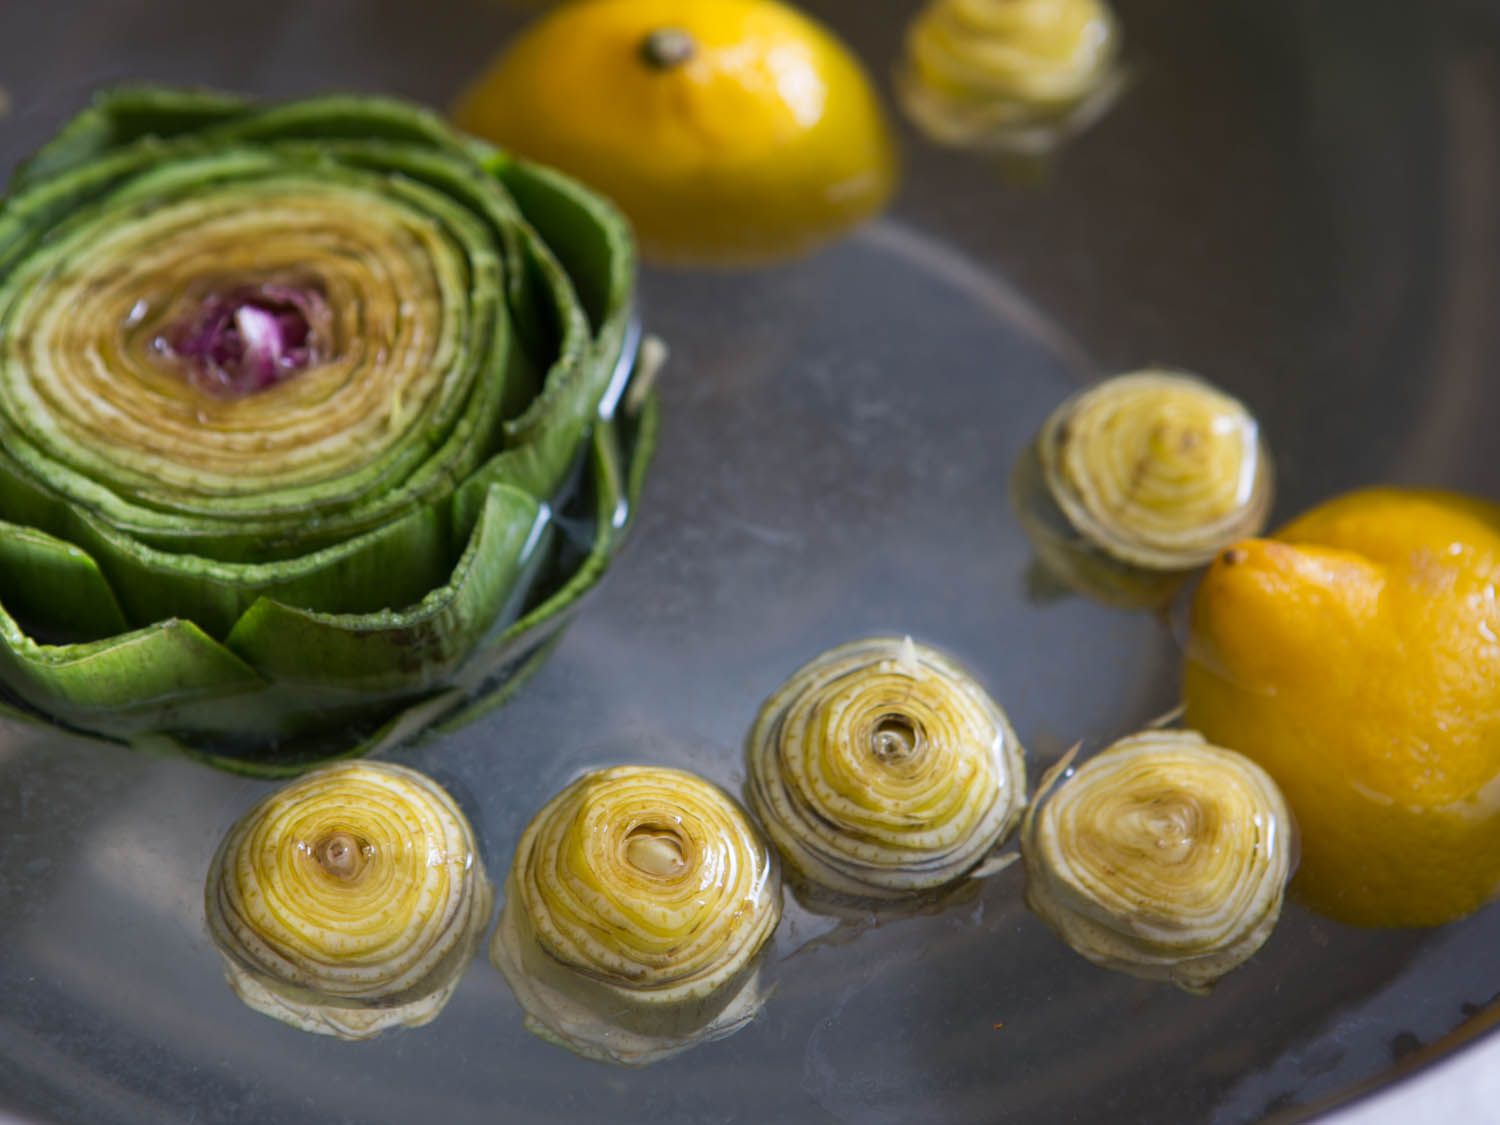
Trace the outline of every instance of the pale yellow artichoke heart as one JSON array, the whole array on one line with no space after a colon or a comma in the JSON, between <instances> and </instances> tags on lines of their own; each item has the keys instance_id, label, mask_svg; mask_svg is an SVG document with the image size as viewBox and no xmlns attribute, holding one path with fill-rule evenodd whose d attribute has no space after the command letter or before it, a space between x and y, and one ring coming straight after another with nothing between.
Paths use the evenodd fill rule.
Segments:
<instances>
[{"instance_id":1,"label":"pale yellow artichoke heart","mask_svg":"<svg viewBox=\"0 0 1500 1125\"><path fill-rule=\"evenodd\" d=\"M1263 447L1256 420L1240 402L1195 377L1178 372L1150 370L1110 378L1064 404L1047 422L1038 443L1046 486L1068 520L1087 541L1115 558L1151 570L1186 570L1206 563L1224 546L1263 529L1272 497L1271 460Z\"/></svg>"},{"instance_id":2,"label":"pale yellow artichoke heart","mask_svg":"<svg viewBox=\"0 0 1500 1125\"><path fill-rule=\"evenodd\" d=\"M1294 862L1294 825L1288 808L1272 779L1248 758L1211 745L1193 731L1153 730L1122 739L1066 776L1071 756L1045 777L1022 829L1028 906L1081 955L1101 966L1151 980L1171 981L1189 992L1205 993L1218 979L1250 958L1269 937L1278 919Z\"/></svg>"},{"instance_id":3,"label":"pale yellow artichoke heart","mask_svg":"<svg viewBox=\"0 0 1500 1125\"><path fill-rule=\"evenodd\" d=\"M906 58L899 76L903 104L917 125L939 142L1044 150L1064 134L1086 125L1081 115L1101 112L1118 88L1119 33L1114 14L1103 0L932 0L913 21L907 35Z\"/></svg>"},{"instance_id":4,"label":"pale yellow artichoke heart","mask_svg":"<svg viewBox=\"0 0 1500 1125\"><path fill-rule=\"evenodd\" d=\"M230 829L210 869L204 901L210 934L223 957L229 982L248 1006L304 1030L349 1039L366 1039L394 1026L419 1026L433 1020L447 1002L489 922L494 898L469 824L450 796L432 780L413 770L385 763L365 762L326 766L265 799Z\"/></svg>"},{"instance_id":5,"label":"pale yellow artichoke heart","mask_svg":"<svg viewBox=\"0 0 1500 1125\"><path fill-rule=\"evenodd\" d=\"M506 888L506 902L491 953L526 1013L530 1030L587 1057L633 1065L649 1063L735 1031L755 1015L765 997L759 982L760 956L780 918L780 885L773 855L743 811L721 789L687 772L667 768L621 767L587 773L555 797L533 819L520 839Z\"/></svg>"},{"instance_id":6,"label":"pale yellow artichoke heart","mask_svg":"<svg viewBox=\"0 0 1500 1125\"><path fill-rule=\"evenodd\" d=\"M893 900L953 884L986 860L1015 827L1025 803L1024 750L1003 712L968 672L946 655L906 638L887 637L854 642L826 652L797 671L763 704L747 742L749 802L800 883L852 899Z\"/></svg>"},{"instance_id":7,"label":"pale yellow artichoke heart","mask_svg":"<svg viewBox=\"0 0 1500 1125\"><path fill-rule=\"evenodd\" d=\"M307 180L212 188L109 225L66 271L31 286L19 303L5 340L8 407L29 433L54 442L58 455L101 479L140 483L173 493L229 497L292 488L348 475L380 461L442 397L460 393L467 267L438 224L407 203L356 186ZM163 330L216 288L256 281L289 281L321 290L334 314L328 360L264 392L232 400L197 391L160 353Z\"/></svg>"}]
</instances>

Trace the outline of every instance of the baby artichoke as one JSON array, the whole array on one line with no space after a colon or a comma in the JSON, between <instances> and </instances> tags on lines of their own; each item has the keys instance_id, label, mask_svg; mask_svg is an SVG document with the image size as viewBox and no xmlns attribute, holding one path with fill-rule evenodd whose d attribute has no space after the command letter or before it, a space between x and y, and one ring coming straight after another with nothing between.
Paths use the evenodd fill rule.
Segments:
<instances>
[{"instance_id":1,"label":"baby artichoke","mask_svg":"<svg viewBox=\"0 0 1500 1125\"><path fill-rule=\"evenodd\" d=\"M615 210L569 180L452 132L437 118L403 102L339 95L270 106L210 93L135 88L102 95L15 175L0 221L0 683L35 712L87 733L189 749L247 772L284 773L400 735L506 678L549 641L615 552L650 449L652 411L631 419L615 411L633 364L633 246Z\"/></svg>"},{"instance_id":2,"label":"baby artichoke","mask_svg":"<svg viewBox=\"0 0 1500 1125\"><path fill-rule=\"evenodd\" d=\"M793 876L817 898L863 901L895 900L949 886L985 862L1015 827L1026 801L1023 750L1004 713L967 671L946 655L910 640L890 637L858 641L827 651L794 673L763 705L747 740L749 801Z\"/></svg>"},{"instance_id":3,"label":"baby artichoke","mask_svg":"<svg viewBox=\"0 0 1500 1125\"><path fill-rule=\"evenodd\" d=\"M490 952L525 1010L530 1030L587 1057L631 1065L650 1063L737 1030L754 1016L766 997L759 980L760 954L781 919L780 880L772 853L741 809L721 789L689 773L667 768L621 767L590 772L566 788L535 816L520 839L506 887L506 903Z\"/></svg>"},{"instance_id":4,"label":"baby artichoke","mask_svg":"<svg viewBox=\"0 0 1500 1125\"><path fill-rule=\"evenodd\" d=\"M1172 371L1146 370L1111 378L1067 400L1048 418L1035 442L1021 457L1012 479L1012 497L1020 520L1043 566L1067 585L1109 604L1131 607L1157 606L1168 600L1188 574L1208 563L1221 548L1264 528L1273 497L1273 471L1256 419L1241 403L1194 376Z\"/></svg>"},{"instance_id":5,"label":"baby artichoke","mask_svg":"<svg viewBox=\"0 0 1500 1125\"><path fill-rule=\"evenodd\" d=\"M1021 830L1029 907L1075 950L1096 964L1150 980L1171 981L1190 993L1206 993L1218 979L1250 958L1266 942L1278 919L1294 862L1294 824L1279 789L1261 768L1239 754L1213 746L1193 731L1153 730L1122 739L1068 775L1072 754L1045 776Z\"/></svg>"},{"instance_id":6,"label":"baby artichoke","mask_svg":"<svg viewBox=\"0 0 1500 1125\"><path fill-rule=\"evenodd\" d=\"M303 1030L350 1039L368 1039L395 1025L419 1026L434 1019L450 998L489 921L494 899L469 823L447 792L415 770L383 763L347 763L321 768L262 801L229 831L211 865L204 902L210 934L223 957L230 984L246 1005Z\"/></svg>"},{"instance_id":7,"label":"baby artichoke","mask_svg":"<svg viewBox=\"0 0 1500 1125\"><path fill-rule=\"evenodd\" d=\"M1123 86L1118 23L1106 0L930 0L908 29L905 61L898 74L898 90L905 110L919 129L941 144L1041 155L1097 119L1111 104Z\"/></svg>"}]
</instances>

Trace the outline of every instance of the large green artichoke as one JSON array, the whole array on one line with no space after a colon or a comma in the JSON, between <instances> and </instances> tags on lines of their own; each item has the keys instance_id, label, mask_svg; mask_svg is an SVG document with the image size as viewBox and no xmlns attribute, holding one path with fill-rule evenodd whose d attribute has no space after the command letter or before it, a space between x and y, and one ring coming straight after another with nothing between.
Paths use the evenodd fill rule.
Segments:
<instances>
[{"instance_id":1,"label":"large green artichoke","mask_svg":"<svg viewBox=\"0 0 1500 1125\"><path fill-rule=\"evenodd\" d=\"M291 773L333 756L361 753L455 713L532 666L618 547L650 452L655 404L617 410L634 365L633 245L613 208L570 180L455 133L428 112L391 100L341 95L268 106L213 93L136 88L102 95L17 173L0 211L0 681L24 712L116 740L182 749L249 773Z\"/></svg>"}]
</instances>

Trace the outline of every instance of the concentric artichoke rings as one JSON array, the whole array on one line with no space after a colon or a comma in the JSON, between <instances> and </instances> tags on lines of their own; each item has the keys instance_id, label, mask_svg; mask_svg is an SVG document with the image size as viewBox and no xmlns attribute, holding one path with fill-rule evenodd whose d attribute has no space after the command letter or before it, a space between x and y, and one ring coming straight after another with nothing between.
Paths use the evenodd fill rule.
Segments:
<instances>
[{"instance_id":1,"label":"concentric artichoke rings","mask_svg":"<svg viewBox=\"0 0 1500 1125\"><path fill-rule=\"evenodd\" d=\"M1264 528L1274 493L1272 465L1255 417L1238 401L1193 376L1173 371L1147 370L1108 379L1064 402L1047 420L1033 445L1023 454L1012 479L1012 497L1025 531L1047 571L1073 588L1107 603L1133 608L1158 606L1169 600L1188 574L1210 561L1219 550Z\"/></svg>"},{"instance_id":2,"label":"concentric artichoke rings","mask_svg":"<svg viewBox=\"0 0 1500 1125\"><path fill-rule=\"evenodd\" d=\"M375 745L377 731L409 730L499 679L546 643L613 555L650 449L654 412L617 418L634 275L633 246L614 210L572 182L458 135L421 109L376 98L332 97L266 107L223 95L129 89L100 97L15 177L0 220L0 684L39 713L93 734L187 748L247 772L282 773ZM565 526L585 528L576 548L555 533L557 505L575 508Z\"/></svg>"},{"instance_id":3,"label":"concentric artichoke rings","mask_svg":"<svg viewBox=\"0 0 1500 1125\"><path fill-rule=\"evenodd\" d=\"M898 90L908 115L932 140L949 145L1041 156L1094 121L1109 108L1123 86L1118 23L1106 0L930 0L908 29L905 61L898 75Z\"/></svg>"},{"instance_id":4,"label":"concentric artichoke rings","mask_svg":"<svg viewBox=\"0 0 1500 1125\"><path fill-rule=\"evenodd\" d=\"M764 703L747 741L749 801L799 885L832 906L839 899L887 902L946 888L985 862L1016 825L1026 800L1023 749L1004 714L966 670L941 653L902 638L874 638L831 649L797 671Z\"/></svg>"},{"instance_id":5,"label":"concentric artichoke rings","mask_svg":"<svg viewBox=\"0 0 1500 1125\"><path fill-rule=\"evenodd\" d=\"M451 996L489 922L494 898L469 824L447 793L417 771L380 762L328 766L270 796L228 832L210 868L204 902L210 934L223 957L229 982L248 1006L303 1030L350 1039L366 1039L395 1026L419 1026L433 1020Z\"/></svg>"},{"instance_id":6,"label":"concentric artichoke rings","mask_svg":"<svg viewBox=\"0 0 1500 1125\"><path fill-rule=\"evenodd\" d=\"M1021 828L1029 907L1075 950L1094 963L1147 979L1170 981L1191 992L1207 992L1218 979L1250 958L1270 936L1282 908L1284 891L1294 865L1294 825L1282 795L1268 775L1246 757L1210 745L1194 731L1154 730L1122 739L1066 776L1071 756L1046 776Z\"/></svg>"},{"instance_id":7,"label":"concentric artichoke rings","mask_svg":"<svg viewBox=\"0 0 1500 1125\"><path fill-rule=\"evenodd\" d=\"M755 1015L766 996L759 984L760 955L780 919L780 884L774 857L741 809L717 787L689 773L666 768L623 767L586 773L537 813L520 840L506 887L506 903L490 951L523 1007L531 1030L588 1057L632 1065L649 1063L735 1031Z\"/></svg>"}]
</instances>

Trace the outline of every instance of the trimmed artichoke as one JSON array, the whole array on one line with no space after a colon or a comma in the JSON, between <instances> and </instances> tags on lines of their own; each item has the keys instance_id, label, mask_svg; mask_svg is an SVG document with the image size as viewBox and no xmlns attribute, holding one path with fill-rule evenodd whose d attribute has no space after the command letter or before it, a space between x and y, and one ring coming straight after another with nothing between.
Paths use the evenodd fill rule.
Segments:
<instances>
[{"instance_id":1,"label":"trimmed artichoke","mask_svg":"<svg viewBox=\"0 0 1500 1125\"><path fill-rule=\"evenodd\" d=\"M530 665L616 550L649 454L655 412L616 416L634 356L632 243L616 211L569 180L456 134L430 113L396 101L341 95L265 107L227 95L140 88L102 95L16 175L0 219L0 684L35 711L83 732L188 749L244 772L286 773L404 735Z\"/></svg>"},{"instance_id":2,"label":"trimmed artichoke","mask_svg":"<svg viewBox=\"0 0 1500 1125\"><path fill-rule=\"evenodd\" d=\"M1012 476L1012 498L1019 518L1044 568L1068 586L1108 604L1132 608L1155 607L1169 601L1184 579L1235 540L1258 533L1264 526L1274 497L1272 464L1255 419L1241 403L1196 377L1174 371L1149 370L1113 377L1065 401L1047 420L1033 445L1023 454Z\"/></svg>"},{"instance_id":3,"label":"trimmed artichoke","mask_svg":"<svg viewBox=\"0 0 1500 1125\"><path fill-rule=\"evenodd\" d=\"M1218 979L1250 958L1264 944L1277 923L1294 863L1294 822L1279 790L1264 770L1239 754L1210 745L1196 731L1152 730L1120 740L1069 775L1072 753L1045 776L1023 824L1021 840L1026 869L1028 906L1077 952L1098 965L1150 980L1171 981L1190 993L1206 993Z\"/></svg>"},{"instance_id":4,"label":"trimmed artichoke","mask_svg":"<svg viewBox=\"0 0 1500 1125\"><path fill-rule=\"evenodd\" d=\"M490 951L525 1011L532 1032L587 1057L631 1065L650 1063L736 1031L754 1017L767 995L759 980L762 952L781 918L780 883L773 855L744 813L721 789L689 773L666 768L622 767L590 772L566 788L535 816L519 842L506 888L506 903Z\"/></svg>"},{"instance_id":5,"label":"trimmed artichoke","mask_svg":"<svg viewBox=\"0 0 1500 1125\"><path fill-rule=\"evenodd\" d=\"M490 920L494 898L469 824L450 796L432 780L412 769L374 762L337 764L317 771L263 800L229 831L211 865L204 899L210 935L222 955L230 984L246 1005L300 1029L347 1039L367 1039L395 1026L421 1026L435 1018L451 996Z\"/></svg>"},{"instance_id":6,"label":"trimmed artichoke","mask_svg":"<svg viewBox=\"0 0 1500 1125\"><path fill-rule=\"evenodd\" d=\"M942 144L1041 155L1094 122L1108 109L1124 86L1118 23L1106 0L930 0L908 28L905 60L898 74L898 92L909 117L930 138Z\"/></svg>"},{"instance_id":7,"label":"trimmed artichoke","mask_svg":"<svg viewBox=\"0 0 1500 1125\"><path fill-rule=\"evenodd\" d=\"M1005 715L969 673L946 655L903 638L872 638L831 649L798 670L762 706L747 741L748 801L782 856L789 875L825 905L898 900L947 887L984 865L1016 826L1026 802L1023 750Z\"/></svg>"}]
</instances>

